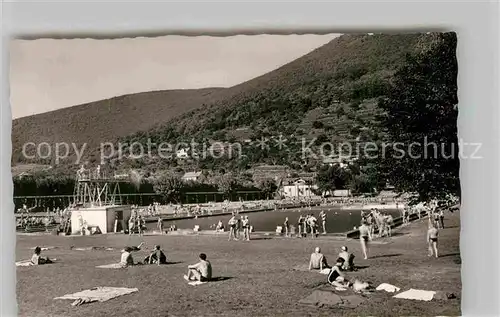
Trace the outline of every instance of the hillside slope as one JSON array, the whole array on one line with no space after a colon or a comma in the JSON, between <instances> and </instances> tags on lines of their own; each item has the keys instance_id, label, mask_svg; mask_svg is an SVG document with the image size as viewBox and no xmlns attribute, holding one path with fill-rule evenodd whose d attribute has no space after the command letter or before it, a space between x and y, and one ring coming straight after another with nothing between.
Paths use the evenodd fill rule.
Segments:
<instances>
[{"instance_id":1,"label":"hillside slope","mask_svg":"<svg viewBox=\"0 0 500 317\"><path fill-rule=\"evenodd\" d=\"M393 73L405 63L407 56L424 50L435 38L435 33L424 34L378 34L374 35L362 34L344 35L300 58L272 72L231 88L238 91L230 98L203 108L199 108L180 116L163 126L122 138L123 143L140 142L144 144L150 139L157 144L163 142L178 144L192 140L203 143L244 141L243 158L239 160L227 159L196 159L192 161L172 162L157 158L121 163L136 168L157 169L174 167L185 170L196 168L246 171L256 164L287 165L293 170L310 172L322 159L311 160L301 157L301 143L316 139L318 143L362 142L381 138L381 131L377 129L376 118L381 112L378 103L379 98L384 98L390 87ZM280 135L287 139L287 143L284 149L263 149L257 141L269 137L271 146Z\"/></svg>"},{"instance_id":2,"label":"hillside slope","mask_svg":"<svg viewBox=\"0 0 500 317\"><path fill-rule=\"evenodd\" d=\"M156 91L121 96L26 117L13 120L12 129L13 153L13 162L21 161L20 152L23 144L27 142L41 143L46 142L53 144L57 142L63 142L81 144L86 142L91 147L98 146L100 142L111 142L119 137L150 128L156 124L164 123L171 118L201 106L205 103L213 102L227 98L226 89L222 88L213 88L209 89Z\"/></svg>"}]
</instances>

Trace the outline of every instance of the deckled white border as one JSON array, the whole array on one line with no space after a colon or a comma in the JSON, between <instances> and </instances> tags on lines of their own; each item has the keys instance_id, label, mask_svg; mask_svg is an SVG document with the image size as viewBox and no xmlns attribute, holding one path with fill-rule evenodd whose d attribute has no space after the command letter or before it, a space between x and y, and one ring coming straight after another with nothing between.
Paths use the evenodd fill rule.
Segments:
<instances>
[{"instance_id":1,"label":"deckled white border","mask_svg":"<svg viewBox=\"0 0 500 317\"><path fill-rule=\"evenodd\" d=\"M462 281L463 285L462 309L465 316L500 316L499 231L499 146L498 119L499 94L499 43L498 4L491 3L415 2L402 1L396 2L325 2L319 3L253 2L210 3L206 2L150 3L109 1L105 3L76 1L56 2L24 2L3 3L3 21L2 54L3 58L1 124L1 185L0 197L1 253L0 257L2 294L0 301L0 316L12 316L16 314L15 297L15 268L14 264L15 238L10 167L10 144L11 114L9 105L7 37L4 32L20 34L70 37L77 32L80 37L106 37L184 33L195 34L203 32L225 34L229 32L262 33L344 32L355 31L448 30L458 31L459 83L460 114L459 119L459 135L467 142L482 142L481 159L462 162L461 176L463 195L461 249L463 265Z\"/></svg>"}]
</instances>

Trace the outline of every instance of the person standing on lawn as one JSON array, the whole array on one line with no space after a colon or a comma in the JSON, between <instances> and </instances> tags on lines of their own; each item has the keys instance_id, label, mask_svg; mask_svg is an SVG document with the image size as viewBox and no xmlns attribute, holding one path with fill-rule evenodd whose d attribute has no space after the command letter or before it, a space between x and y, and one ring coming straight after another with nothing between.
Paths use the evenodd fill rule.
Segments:
<instances>
[{"instance_id":1,"label":"person standing on lawn","mask_svg":"<svg viewBox=\"0 0 500 317\"><path fill-rule=\"evenodd\" d=\"M247 241L250 241L250 228L248 216L244 216L244 217L242 220L243 232L244 236L243 239Z\"/></svg>"},{"instance_id":2,"label":"person standing on lawn","mask_svg":"<svg viewBox=\"0 0 500 317\"><path fill-rule=\"evenodd\" d=\"M326 214L324 210L322 210L319 215L321 219L322 223L323 234L324 234L328 233L326 231Z\"/></svg>"},{"instance_id":3,"label":"person standing on lawn","mask_svg":"<svg viewBox=\"0 0 500 317\"><path fill-rule=\"evenodd\" d=\"M429 228L427 233L428 249L429 250L428 255L430 257L434 255L437 259L438 257L438 230L435 224L431 222L429 222Z\"/></svg>"},{"instance_id":4,"label":"person standing on lawn","mask_svg":"<svg viewBox=\"0 0 500 317\"><path fill-rule=\"evenodd\" d=\"M163 221L164 220L160 217L158 217L158 221L157 225L158 231L162 234L164 234Z\"/></svg>"},{"instance_id":5,"label":"person standing on lawn","mask_svg":"<svg viewBox=\"0 0 500 317\"><path fill-rule=\"evenodd\" d=\"M439 212L439 217L441 228L444 229L444 209L441 209Z\"/></svg>"},{"instance_id":6,"label":"person standing on lawn","mask_svg":"<svg viewBox=\"0 0 500 317\"><path fill-rule=\"evenodd\" d=\"M372 239L370 231L370 229L367 225L366 221L362 221L360 228L359 226L360 241L365 261L367 258L368 260L368 244Z\"/></svg>"},{"instance_id":7,"label":"person standing on lawn","mask_svg":"<svg viewBox=\"0 0 500 317\"><path fill-rule=\"evenodd\" d=\"M228 223L229 231L229 236L228 241L235 240L237 240L236 235L236 231L237 221L235 215L233 214Z\"/></svg>"},{"instance_id":8,"label":"person standing on lawn","mask_svg":"<svg viewBox=\"0 0 500 317\"><path fill-rule=\"evenodd\" d=\"M288 237L289 233L289 221L288 217L286 217L284 223L285 237Z\"/></svg>"}]
</instances>

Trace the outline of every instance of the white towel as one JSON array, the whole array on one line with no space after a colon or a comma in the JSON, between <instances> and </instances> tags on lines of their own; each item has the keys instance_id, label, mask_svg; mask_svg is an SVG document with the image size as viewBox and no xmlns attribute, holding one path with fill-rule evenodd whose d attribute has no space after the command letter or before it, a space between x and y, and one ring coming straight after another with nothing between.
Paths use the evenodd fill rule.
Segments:
<instances>
[{"instance_id":1,"label":"white towel","mask_svg":"<svg viewBox=\"0 0 500 317\"><path fill-rule=\"evenodd\" d=\"M384 290L384 291L393 293L395 292L399 292L400 290L400 288L390 284L386 283L382 283L375 289L378 291Z\"/></svg>"},{"instance_id":2,"label":"white towel","mask_svg":"<svg viewBox=\"0 0 500 317\"><path fill-rule=\"evenodd\" d=\"M208 283L207 282L195 281L190 281L192 282L187 283L192 286L196 286L204 284Z\"/></svg>"},{"instance_id":3,"label":"white towel","mask_svg":"<svg viewBox=\"0 0 500 317\"><path fill-rule=\"evenodd\" d=\"M196 286L201 285L206 283L208 282L195 281L191 281L189 280L187 275L184 275L183 277L187 282L188 280L188 284L192 286Z\"/></svg>"},{"instance_id":4,"label":"white towel","mask_svg":"<svg viewBox=\"0 0 500 317\"><path fill-rule=\"evenodd\" d=\"M112 263L114 264L110 264L104 265L96 266L96 268L100 268L117 269L124 268L121 263Z\"/></svg>"},{"instance_id":5,"label":"white towel","mask_svg":"<svg viewBox=\"0 0 500 317\"><path fill-rule=\"evenodd\" d=\"M431 301L436 293L437 292L433 291L419 290L415 289L410 289L410 290L400 293L392 297L402 299L420 300L427 301Z\"/></svg>"},{"instance_id":6,"label":"white towel","mask_svg":"<svg viewBox=\"0 0 500 317\"><path fill-rule=\"evenodd\" d=\"M53 249L54 249L58 248L53 246L49 246L47 247L40 247L41 249L41 251L45 251ZM37 247L31 247L33 248L29 248L32 250L33 250Z\"/></svg>"}]
</instances>

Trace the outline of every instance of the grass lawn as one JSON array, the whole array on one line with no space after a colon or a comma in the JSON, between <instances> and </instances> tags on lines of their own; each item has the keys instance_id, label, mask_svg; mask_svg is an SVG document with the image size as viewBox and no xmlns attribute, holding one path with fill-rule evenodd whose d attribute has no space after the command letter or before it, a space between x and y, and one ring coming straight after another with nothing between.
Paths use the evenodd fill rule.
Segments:
<instances>
[{"instance_id":1,"label":"grass lawn","mask_svg":"<svg viewBox=\"0 0 500 317\"><path fill-rule=\"evenodd\" d=\"M459 299L425 302L396 299L384 292L376 292L357 308L324 308L304 306L297 302L311 294L314 289L325 284L326 276L315 273L291 271L291 267L308 262L309 255L316 246L320 246L330 262L334 261L341 245L346 245L356 255L355 264L366 267L354 273L348 273L348 278L355 276L376 286L383 282L393 284L404 290L411 288L453 292L460 298L461 290L459 242L459 213L446 214L446 229L440 231L440 258L427 258L426 231L427 219L396 231L394 238L376 240L371 246L370 259L363 261L358 241L329 237L322 237L315 240L292 238L269 238L258 237L251 242L236 241L228 242L226 236L151 236L143 237L120 235L74 237L52 236L17 236L17 260L28 259L34 246L54 246L58 248L42 252L46 256L57 258L59 263L37 267L17 267L17 287L19 316L39 317L52 316L68 317L75 316L206 316L210 315L265 316L455 316L461 315ZM149 249L155 244L160 244L167 254L168 259L179 263L163 266L141 266L118 270L97 268L94 266L118 262L120 257L120 251L82 251L70 250L71 246L79 247L98 246L120 248L126 245L137 245L143 240ZM103 303L92 303L72 308L70 300L52 300L56 297L97 286L125 287L138 288L139 292L113 299ZM214 277L226 277L230 279L194 287L187 284L183 277L187 265L195 263L200 252L205 252L212 264ZM134 253L134 260L142 259L148 251Z\"/></svg>"}]
</instances>

